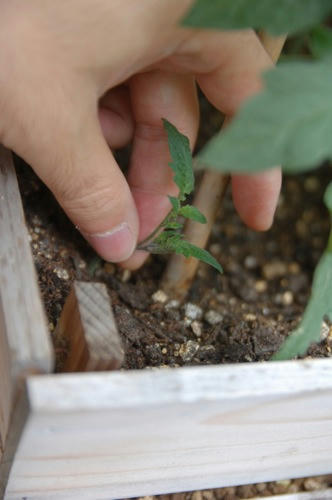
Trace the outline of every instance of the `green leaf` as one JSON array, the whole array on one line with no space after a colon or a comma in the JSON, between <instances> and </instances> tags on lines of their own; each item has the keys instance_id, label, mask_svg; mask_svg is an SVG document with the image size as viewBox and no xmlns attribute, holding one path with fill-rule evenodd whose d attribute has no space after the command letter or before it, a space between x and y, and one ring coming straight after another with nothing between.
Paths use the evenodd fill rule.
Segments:
<instances>
[{"instance_id":1,"label":"green leaf","mask_svg":"<svg viewBox=\"0 0 332 500\"><path fill-rule=\"evenodd\" d=\"M189 140L186 136L180 133L171 123L164 119L163 124L168 136L168 143L172 161L169 164L174 172L174 180L180 191L180 199L184 199L186 195L191 193L194 188L194 176L192 166L192 158Z\"/></svg>"},{"instance_id":2,"label":"green leaf","mask_svg":"<svg viewBox=\"0 0 332 500\"><path fill-rule=\"evenodd\" d=\"M212 266L216 269L222 274L222 268L218 261L207 251L196 246L182 239L176 246L173 251L178 254L181 254L188 258L189 257L193 257L208 264Z\"/></svg>"},{"instance_id":3,"label":"green leaf","mask_svg":"<svg viewBox=\"0 0 332 500\"><path fill-rule=\"evenodd\" d=\"M171 221L167 223L166 227L167 229L180 230L183 228L183 224L180 223L176 221Z\"/></svg>"},{"instance_id":4,"label":"green leaf","mask_svg":"<svg viewBox=\"0 0 332 500\"><path fill-rule=\"evenodd\" d=\"M304 314L302 321L298 327L286 340L279 351L271 358L274 360L282 360L291 359L292 357L305 354L311 343L320 341L322 319L332 310L332 252L326 251L323 255L315 271L311 297Z\"/></svg>"},{"instance_id":5,"label":"green leaf","mask_svg":"<svg viewBox=\"0 0 332 500\"><path fill-rule=\"evenodd\" d=\"M294 62L282 64L264 75L266 86L265 90L246 103L227 130L212 139L199 156L199 160L211 167L231 172L254 172L281 164L286 165L288 170L295 172L306 170L332 155L332 66L325 61L317 62Z\"/></svg>"},{"instance_id":6,"label":"green leaf","mask_svg":"<svg viewBox=\"0 0 332 500\"><path fill-rule=\"evenodd\" d=\"M309 47L313 55L317 58L332 58L332 30L325 26L316 26L312 31L309 38Z\"/></svg>"},{"instance_id":7,"label":"green leaf","mask_svg":"<svg viewBox=\"0 0 332 500\"><path fill-rule=\"evenodd\" d=\"M153 247L150 244L149 249L152 253L168 253L172 252L183 255L186 257L194 257L212 266L222 274L222 268L218 262L209 252L194 245L182 239L182 235L173 231L166 230L158 236L152 243Z\"/></svg>"},{"instance_id":8,"label":"green leaf","mask_svg":"<svg viewBox=\"0 0 332 500\"><path fill-rule=\"evenodd\" d=\"M259 29L263 28L273 34L294 33L315 25L325 18L332 10L332 5L330 0L196 0L194 4L182 22L186 26L201 28L224 29L235 29L252 28Z\"/></svg>"},{"instance_id":9,"label":"green leaf","mask_svg":"<svg viewBox=\"0 0 332 500\"><path fill-rule=\"evenodd\" d=\"M206 217L195 207L190 205L186 205L182 207L181 207L179 211L179 215L181 215L186 218L193 220L200 223L204 224L208 223Z\"/></svg>"},{"instance_id":10,"label":"green leaf","mask_svg":"<svg viewBox=\"0 0 332 500\"><path fill-rule=\"evenodd\" d=\"M326 189L324 196L324 202L328 209L330 213L330 214L332 218L332 183L331 181Z\"/></svg>"},{"instance_id":11,"label":"green leaf","mask_svg":"<svg viewBox=\"0 0 332 500\"><path fill-rule=\"evenodd\" d=\"M172 205L172 207L176 215L179 212L180 208L180 202L178 198L174 197L169 195L168 197Z\"/></svg>"}]
</instances>

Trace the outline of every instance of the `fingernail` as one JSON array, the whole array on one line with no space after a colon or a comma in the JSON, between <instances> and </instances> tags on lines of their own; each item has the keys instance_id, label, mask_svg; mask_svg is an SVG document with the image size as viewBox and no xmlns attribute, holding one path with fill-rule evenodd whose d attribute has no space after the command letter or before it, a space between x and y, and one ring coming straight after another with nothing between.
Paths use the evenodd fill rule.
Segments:
<instances>
[{"instance_id":1,"label":"fingernail","mask_svg":"<svg viewBox=\"0 0 332 500\"><path fill-rule=\"evenodd\" d=\"M121 262L129 258L132 254L135 248L136 244L133 233L131 231L127 223L122 223L111 230L101 233L89 234L82 232L83 235L101 257L108 261L116 263L117 262Z\"/></svg>"}]
</instances>

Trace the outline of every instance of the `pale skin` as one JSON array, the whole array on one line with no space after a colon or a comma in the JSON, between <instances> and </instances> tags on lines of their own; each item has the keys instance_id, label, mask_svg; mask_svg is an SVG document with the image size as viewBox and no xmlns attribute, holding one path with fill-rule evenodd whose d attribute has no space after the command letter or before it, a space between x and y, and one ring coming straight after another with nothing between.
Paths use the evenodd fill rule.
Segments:
<instances>
[{"instance_id":1,"label":"pale skin","mask_svg":"<svg viewBox=\"0 0 332 500\"><path fill-rule=\"evenodd\" d=\"M131 269L138 268L145 261L146 253L135 250L137 242L145 238L163 219L170 207L167 195L176 193L171 170L167 167L169 156L166 137L160 118L168 119L195 144L199 120L197 97L197 85L214 106L228 116L233 116L246 99L261 89L261 72L273 64L254 32L212 32L179 28L179 21L193 0L1 0L0 37L0 142L24 158L48 186L70 218L100 255L108 261L119 262ZM257 230L267 230L271 225L280 189L281 179L280 168L275 168L260 174L232 176L233 200L239 215L248 226ZM133 140L133 150L128 177L124 177L111 152Z\"/></svg>"}]
</instances>

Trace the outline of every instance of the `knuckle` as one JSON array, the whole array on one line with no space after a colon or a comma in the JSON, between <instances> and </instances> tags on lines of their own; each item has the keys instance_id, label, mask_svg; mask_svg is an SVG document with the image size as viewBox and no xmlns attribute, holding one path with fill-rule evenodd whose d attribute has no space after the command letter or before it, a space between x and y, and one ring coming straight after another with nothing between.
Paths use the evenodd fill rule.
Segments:
<instances>
[{"instance_id":1,"label":"knuckle","mask_svg":"<svg viewBox=\"0 0 332 500\"><path fill-rule=\"evenodd\" d=\"M78 219L89 222L93 222L101 217L110 213L121 213L125 208L125 200L122 194L123 190L119 189L116 191L111 183L103 183L89 179L84 182L83 180L74 178L73 180L59 186L57 196L58 200L64 207L73 220Z\"/></svg>"}]
</instances>

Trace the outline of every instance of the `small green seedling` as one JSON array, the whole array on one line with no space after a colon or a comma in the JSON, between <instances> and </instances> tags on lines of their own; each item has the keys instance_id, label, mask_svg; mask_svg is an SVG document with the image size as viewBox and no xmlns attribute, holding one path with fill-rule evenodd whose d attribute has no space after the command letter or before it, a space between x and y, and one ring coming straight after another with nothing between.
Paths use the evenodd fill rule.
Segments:
<instances>
[{"instance_id":1,"label":"small green seedling","mask_svg":"<svg viewBox=\"0 0 332 500\"><path fill-rule=\"evenodd\" d=\"M198 209L191 205L186 203L187 196L191 194L194 189L194 178L192 162L192 157L188 138L177 130L176 127L166 120L163 120L164 126L167 133L169 147L171 158L170 166L174 173L174 181L179 189L179 193L177 197L169 196L172 209L158 227L143 241L139 244L138 249L145 250L152 253L172 253L181 254L187 257L194 257L212 266L220 272L222 272L222 268L218 262L209 252L194 245L184 239L182 233L184 224L180 220L180 218L191 219L199 223L205 224L207 222L205 217Z\"/></svg>"}]
</instances>

